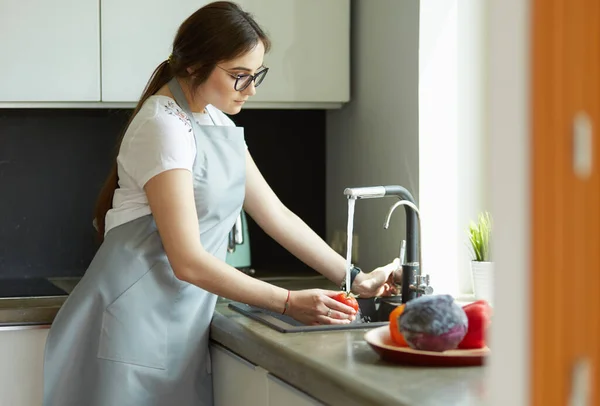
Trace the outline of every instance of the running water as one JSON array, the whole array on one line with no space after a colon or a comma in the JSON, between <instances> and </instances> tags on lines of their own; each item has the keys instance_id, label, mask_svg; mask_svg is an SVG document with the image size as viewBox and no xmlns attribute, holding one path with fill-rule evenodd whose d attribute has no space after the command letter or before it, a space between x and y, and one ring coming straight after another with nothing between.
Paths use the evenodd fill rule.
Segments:
<instances>
[{"instance_id":1,"label":"running water","mask_svg":"<svg viewBox=\"0 0 600 406\"><path fill-rule=\"evenodd\" d=\"M347 236L347 244L346 267L346 292L350 292L351 288L350 283L350 278L352 266L351 254L352 254L353 228L353 222L355 205L356 199L352 198L348 198L348 213Z\"/></svg>"}]
</instances>

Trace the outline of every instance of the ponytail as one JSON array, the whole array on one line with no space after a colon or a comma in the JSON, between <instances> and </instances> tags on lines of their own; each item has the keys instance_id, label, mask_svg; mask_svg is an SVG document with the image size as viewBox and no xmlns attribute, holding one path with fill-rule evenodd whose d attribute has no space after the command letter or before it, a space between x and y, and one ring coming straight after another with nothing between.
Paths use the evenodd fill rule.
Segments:
<instances>
[{"instance_id":1,"label":"ponytail","mask_svg":"<svg viewBox=\"0 0 600 406\"><path fill-rule=\"evenodd\" d=\"M103 242L105 230L105 220L106 214L112 207L113 199L115 191L118 187L117 156L124 136L127 129L147 99L154 94L174 77L168 60L161 63L154 71L142 94L142 95L127 124L117 144L114 160L111 170L98 196L94 213L94 222L97 232L97 239L99 243Z\"/></svg>"}]
</instances>

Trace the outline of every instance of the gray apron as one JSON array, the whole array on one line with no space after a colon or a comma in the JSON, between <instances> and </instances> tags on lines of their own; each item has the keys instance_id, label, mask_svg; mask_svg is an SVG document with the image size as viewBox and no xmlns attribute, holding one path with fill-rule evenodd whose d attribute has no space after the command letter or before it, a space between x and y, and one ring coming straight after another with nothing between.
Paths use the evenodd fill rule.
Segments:
<instances>
[{"instance_id":1,"label":"gray apron","mask_svg":"<svg viewBox=\"0 0 600 406\"><path fill-rule=\"evenodd\" d=\"M209 329L217 299L215 295L176 278L166 256L152 214L111 229L80 282L61 308L50 330L46 344L44 364L44 406L212 406L212 384L208 347ZM209 252L225 262L228 235L241 211L245 193L245 142L242 128L225 126L200 126L194 120L178 82L174 79L168 84L176 101L191 120L197 148L193 171L194 191L202 245Z\"/></svg>"}]
</instances>

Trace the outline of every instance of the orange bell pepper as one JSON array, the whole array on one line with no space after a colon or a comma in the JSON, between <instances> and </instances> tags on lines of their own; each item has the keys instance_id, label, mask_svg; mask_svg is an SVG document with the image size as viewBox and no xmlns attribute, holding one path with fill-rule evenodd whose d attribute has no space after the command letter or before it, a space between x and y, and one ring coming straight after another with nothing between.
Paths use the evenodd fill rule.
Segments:
<instances>
[{"instance_id":1,"label":"orange bell pepper","mask_svg":"<svg viewBox=\"0 0 600 406\"><path fill-rule=\"evenodd\" d=\"M408 347L408 345L404 338L403 334L400 332L399 325L399 318L405 308L405 303L396 307L390 314L389 318L390 324L389 323L390 333L393 342L397 345L403 347Z\"/></svg>"}]
</instances>

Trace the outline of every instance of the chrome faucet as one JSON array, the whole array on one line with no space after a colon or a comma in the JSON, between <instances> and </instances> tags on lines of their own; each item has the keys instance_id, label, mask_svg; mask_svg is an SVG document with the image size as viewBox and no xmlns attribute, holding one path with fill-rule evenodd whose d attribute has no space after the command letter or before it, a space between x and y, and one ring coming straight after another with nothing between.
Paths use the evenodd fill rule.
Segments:
<instances>
[{"instance_id":1,"label":"chrome faucet","mask_svg":"<svg viewBox=\"0 0 600 406\"><path fill-rule=\"evenodd\" d=\"M345 188L344 193L348 199L357 199L380 198L390 196L396 196L401 200L393 206L388 214L384 228L387 229L389 225L389 220L393 211L401 204L405 206L406 216L406 259L402 266L402 302L405 303L423 294L429 294L433 291L429 285L429 276L421 276L420 267L420 243L419 230L417 227L419 213L413 197L407 189L401 186L393 185L389 186L360 187L356 188Z\"/></svg>"}]
</instances>

